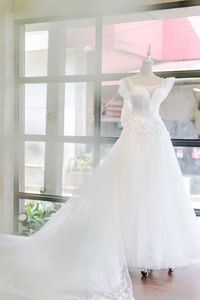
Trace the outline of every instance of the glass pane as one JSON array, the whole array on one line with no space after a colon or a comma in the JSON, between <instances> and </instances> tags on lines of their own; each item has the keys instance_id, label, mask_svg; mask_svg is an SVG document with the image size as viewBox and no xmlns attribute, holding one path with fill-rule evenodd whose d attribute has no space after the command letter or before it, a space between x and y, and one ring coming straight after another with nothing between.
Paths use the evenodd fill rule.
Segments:
<instances>
[{"instance_id":1,"label":"glass pane","mask_svg":"<svg viewBox=\"0 0 200 300\"><path fill-rule=\"evenodd\" d=\"M120 121L121 111L123 103L123 100L118 93L118 86L116 81L111 81L113 82L102 82L101 105L101 136L108 136L110 137L115 136L119 136L122 130L121 124Z\"/></svg>"},{"instance_id":2,"label":"glass pane","mask_svg":"<svg viewBox=\"0 0 200 300\"><path fill-rule=\"evenodd\" d=\"M69 22L66 31L66 49L65 72L66 75L70 75L83 74L94 73L95 59L95 24L94 20L90 19L84 20L76 20Z\"/></svg>"},{"instance_id":3,"label":"glass pane","mask_svg":"<svg viewBox=\"0 0 200 300\"><path fill-rule=\"evenodd\" d=\"M46 112L47 90L47 85L45 84L26 84L25 87L25 134L45 134L46 130Z\"/></svg>"},{"instance_id":4,"label":"glass pane","mask_svg":"<svg viewBox=\"0 0 200 300\"><path fill-rule=\"evenodd\" d=\"M181 139L198 139L200 135L200 79L183 79L185 80L178 79L172 89L167 98L161 103L160 110L160 115L164 122L172 138ZM102 82L102 95L101 136L120 136L122 129L120 121L121 110L123 104L123 100L118 93L118 86L116 81L111 82Z\"/></svg>"},{"instance_id":5,"label":"glass pane","mask_svg":"<svg viewBox=\"0 0 200 300\"><path fill-rule=\"evenodd\" d=\"M93 145L89 144L80 144L66 143L64 146L64 153L63 170L62 191L63 195L68 196L69 196L73 195L76 190L78 189L82 182L88 178L92 172L93 168L94 156L93 149Z\"/></svg>"},{"instance_id":6,"label":"glass pane","mask_svg":"<svg viewBox=\"0 0 200 300\"><path fill-rule=\"evenodd\" d=\"M103 37L103 49L102 72L105 73L112 73L135 72L139 71L143 60L146 56L148 46L152 45L152 54L151 56L154 61L153 67L154 71L179 70L190 70L199 69L200 65L200 16L173 18L166 19L166 14L165 11L160 11L158 16L151 17L155 12L150 12L150 17L146 13L138 13L111 17L104 18ZM170 17L169 12L168 12L167 16ZM180 17L182 12L180 10Z\"/></svg>"},{"instance_id":7,"label":"glass pane","mask_svg":"<svg viewBox=\"0 0 200 300\"><path fill-rule=\"evenodd\" d=\"M24 169L24 184L22 188L22 191L30 193L39 193L43 190L44 184L44 165L45 147L45 143L43 142L25 142L25 153L24 164L25 162Z\"/></svg>"},{"instance_id":8,"label":"glass pane","mask_svg":"<svg viewBox=\"0 0 200 300\"><path fill-rule=\"evenodd\" d=\"M175 147L175 150L176 156L179 162L183 175L185 185L188 193L192 202L193 207L199 209L200 209L200 148L198 147Z\"/></svg>"},{"instance_id":9,"label":"glass pane","mask_svg":"<svg viewBox=\"0 0 200 300\"><path fill-rule=\"evenodd\" d=\"M167 98L161 105L160 110L160 114L165 123L166 126L169 131L172 138L196 139L199 137L200 133L200 90L198 90L200 83L199 79L189 79L187 80L176 80L176 83L169 94Z\"/></svg>"},{"instance_id":10,"label":"glass pane","mask_svg":"<svg viewBox=\"0 0 200 300\"><path fill-rule=\"evenodd\" d=\"M94 19L75 19L77 20L62 21L43 23L29 24L25 25L24 46L25 44L24 57L22 55L21 68L21 76L42 76L67 75L86 74L94 72L95 60L95 23ZM22 45L21 44L23 50L23 43Z\"/></svg>"},{"instance_id":11,"label":"glass pane","mask_svg":"<svg viewBox=\"0 0 200 300\"><path fill-rule=\"evenodd\" d=\"M25 142L25 160L24 183L23 191L31 193L37 193L53 195L62 195L69 196L73 195L85 178L86 180L91 173L92 173L94 160L93 145L89 144L84 144L64 143L46 142ZM44 160L45 162L45 169L44 166Z\"/></svg>"},{"instance_id":12,"label":"glass pane","mask_svg":"<svg viewBox=\"0 0 200 300\"><path fill-rule=\"evenodd\" d=\"M43 31L35 31L29 30L30 26L28 25L24 27L26 28L25 36L25 76L29 77L34 76L46 76L47 74L48 52L48 42L49 34L47 30Z\"/></svg>"},{"instance_id":13,"label":"glass pane","mask_svg":"<svg viewBox=\"0 0 200 300\"><path fill-rule=\"evenodd\" d=\"M87 82L89 83L79 82L72 83L65 83L65 114L64 135L76 135L80 136L87 135L94 135L94 87L93 83Z\"/></svg>"},{"instance_id":14,"label":"glass pane","mask_svg":"<svg viewBox=\"0 0 200 300\"><path fill-rule=\"evenodd\" d=\"M29 236L33 234L42 228L46 222L48 222L53 215L63 206L63 203L44 201L23 199L19 199L19 214L21 222L19 220L20 227L19 234L22 235ZM26 220L27 217L27 222Z\"/></svg>"},{"instance_id":15,"label":"glass pane","mask_svg":"<svg viewBox=\"0 0 200 300\"><path fill-rule=\"evenodd\" d=\"M69 83L27 84L26 83L24 92L25 112L25 126L24 130L25 134L42 135L62 135L83 136L87 135L90 136L94 134L94 84L90 82L73 82Z\"/></svg>"}]
</instances>

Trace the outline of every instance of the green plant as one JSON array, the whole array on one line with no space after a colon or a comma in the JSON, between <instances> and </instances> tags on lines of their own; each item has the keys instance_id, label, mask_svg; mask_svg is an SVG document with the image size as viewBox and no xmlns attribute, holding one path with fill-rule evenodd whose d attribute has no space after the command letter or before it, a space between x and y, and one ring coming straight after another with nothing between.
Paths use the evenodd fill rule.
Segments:
<instances>
[{"instance_id":1,"label":"green plant","mask_svg":"<svg viewBox=\"0 0 200 300\"><path fill-rule=\"evenodd\" d=\"M27 235L31 235L39 230L50 218L50 217L63 205L59 203L55 203L40 201L31 201L27 200L25 204L25 212L27 213L28 217L28 224L26 229L26 233Z\"/></svg>"},{"instance_id":2,"label":"green plant","mask_svg":"<svg viewBox=\"0 0 200 300\"><path fill-rule=\"evenodd\" d=\"M81 153L77 154L77 155L75 159L75 165L73 170L76 171L90 171L92 170L93 162L93 153Z\"/></svg>"}]
</instances>

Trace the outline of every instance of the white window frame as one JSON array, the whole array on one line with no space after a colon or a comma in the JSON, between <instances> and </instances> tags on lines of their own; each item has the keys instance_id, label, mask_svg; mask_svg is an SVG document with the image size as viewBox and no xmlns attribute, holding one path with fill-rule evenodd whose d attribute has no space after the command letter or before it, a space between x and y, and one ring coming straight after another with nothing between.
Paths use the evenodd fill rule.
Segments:
<instances>
[{"instance_id":1,"label":"white window frame","mask_svg":"<svg viewBox=\"0 0 200 300\"><path fill-rule=\"evenodd\" d=\"M118 80L124 77L132 75L131 73L119 73L103 74L101 69L102 65L102 43L103 19L106 16L130 13L131 9L122 9L114 11L101 13L97 12L91 16L87 14L77 15L69 15L61 18L57 17L52 17L37 19L19 20L15 22L15 52L14 56L15 60L15 147L15 156L14 189L14 212L15 220L20 208L19 200L23 199L38 200L56 202L65 202L68 198L63 196L53 195L37 194L22 192L21 188L23 180L24 146L24 141L33 141L50 143L52 142L64 145L64 143L81 143L94 145L94 165L96 166L100 161L100 148L101 144L112 144L116 142L117 137L103 137L100 132L101 124L101 86L103 81L113 81ZM90 18L95 19L96 34L95 59L96 64L94 74L77 75L55 76L50 75L39 77L25 77L20 75L24 66L20 64L20 57L23 55L21 46L24 42L24 38L23 25L28 24L81 19ZM66 83L69 82L94 82L94 135L90 136L36 135L24 134L22 131L22 125L24 118L23 106L21 94L23 91L19 86L30 83ZM140 9L132 8L133 13L137 11L152 11L170 9L198 5L196 4L191 5L190 1L182 1L180 2L165 3L158 5L154 5L142 7ZM163 77L175 76L177 78L195 78L199 77L200 70L195 70L191 71L175 71L157 72L156 74ZM200 147L200 140L171 139L174 146L196 147ZM14 225L15 231L17 227L17 221L16 220Z\"/></svg>"}]
</instances>

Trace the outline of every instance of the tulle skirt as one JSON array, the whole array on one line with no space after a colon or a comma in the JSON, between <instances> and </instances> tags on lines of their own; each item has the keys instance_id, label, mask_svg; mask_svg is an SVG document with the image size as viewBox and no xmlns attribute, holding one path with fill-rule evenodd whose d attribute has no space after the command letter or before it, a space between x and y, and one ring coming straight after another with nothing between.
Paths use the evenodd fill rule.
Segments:
<instances>
[{"instance_id":1,"label":"tulle skirt","mask_svg":"<svg viewBox=\"0 0 200 300\"><path fill-rule=\"evenodd\" d=\"M151 269L155 269L179 267L200 261L200 228L189 198L187 194L182 175L171 141L170 136L163 122L159 117L151 120L146 119L136 116L130 117L122 134L120 142L127 150L124 156L124 161L121 171L121 179L120 216L122 229L123 243L126 257L129 268L134 267L139 267Z\"/></svg>"},{"instance_id":2,"label":"tulle skirt","mask_svg":"<svg viewBox=\"0 0 200 300\"><path fill-rule=\"evenodd\" d=\"M117 142L112 148L102 164L95 169L93 175L82 185L80 189L51 219L42 229L30 237L23 237L1 234L0 239L0 299L7 300L30 300L109 300L133 300L132 283L129 274L122 238L119 214L119 193L121 176L120 175L120 152L123 147Z\"/></svg>"},{"instance_id":3,"label":"tulle skirt","mask_svg":"<svg viewBox=\"0 0 200 300\"><path fill-rule=\"evenodd\" d=\"M161 119L149 120L133 116L128 119L120 137L111 149L101 165L96 168L93 175L82 185L78 193L71 198L51 219L40 231L29 238L0 234L0 299L14 300L59 300L63 299L74 300L133 300L132 284L129 274L129 269L136 267L155 269L183 266L198 261L200 257L200 234L195 215L186 193L180 169L167 131Z\"/></svg>"}]
</instances>

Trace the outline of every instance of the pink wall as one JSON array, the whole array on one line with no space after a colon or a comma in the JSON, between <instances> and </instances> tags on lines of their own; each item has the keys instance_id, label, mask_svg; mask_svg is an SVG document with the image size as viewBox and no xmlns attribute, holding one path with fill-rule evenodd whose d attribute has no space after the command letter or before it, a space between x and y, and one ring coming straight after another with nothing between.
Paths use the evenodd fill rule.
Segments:
<instances>
[{"instance_id":1,"label":"pink wall","mask_svg":"<svg viewBox=\"0 0 200 300\"><path fill-rule=\"evenodd\" d=\"M142 59L146 56L147 48L150 43L152 46L152 57L155 63L173 61L199 59L200 57L200 40L190 22L187 18L176 18L178 19L155 20L149 21L123 23L117 24L105 25L103 29L103 61L102 70L104 73L137 71L141 65ZM67 46L72 48L90 46L93 50L95 47L95 27L72 28L67 30Z\"/></svg>"},{"instance_id":2,"label":"pink wall","mask_svg":"<svg viewBox=\"0 0 200 300\"><path fill-rule=\"evenodd\" d=\"M178 19L172 19L164 20L163 27L163 60L174 60L195 59L200 58L200 40L198 36L194 30L191 24L187 18L180 18Z\"/></svg>"},{"instance_id":3,"label":"pink wall","mask_svg":"<svg viewBox=\"0 0 200 300\"><path fill-rule=\"evenodd\" d=\"M161 59L162 55L162 48L163 20L157 20L155 21L147 21L130 23L118 24L114 25L115 31L115 41L114 45L116 49L120 49L124 51L128 51L140 56L146 56L147 49L149 44L153 45L152 46L152 59Z\"/></svg>"},{"instance_id":4,"label":"pink wall","mask_svg":"<svg viewBox=\"0 0 200 300\"><path fill-rule=\"evenodd\" d=\"M140 67L142 60L146 55L147 49L149 44L153 45L152 46L152 58L160 59L162 55L162 39L163 25L162 21L154 21L148 22L138 22L124 23L104 26L103 35L103 65L102 70L104 73L115 72L128 72L137 71Z\"/></svg>"}]
</instances>

